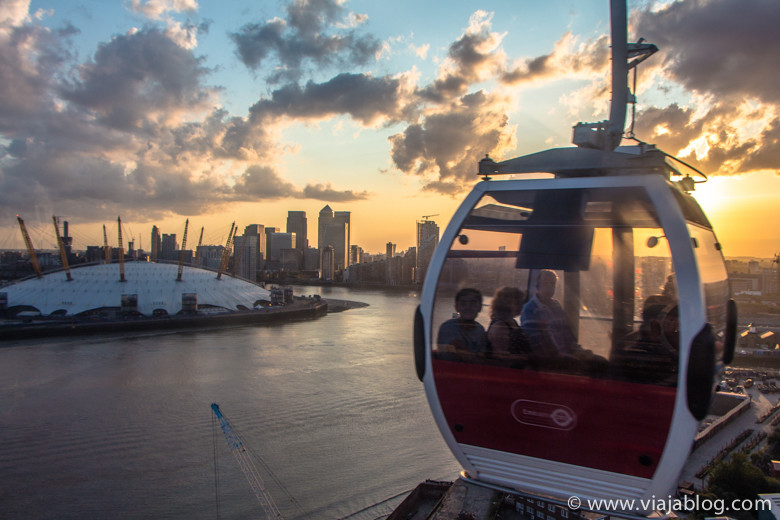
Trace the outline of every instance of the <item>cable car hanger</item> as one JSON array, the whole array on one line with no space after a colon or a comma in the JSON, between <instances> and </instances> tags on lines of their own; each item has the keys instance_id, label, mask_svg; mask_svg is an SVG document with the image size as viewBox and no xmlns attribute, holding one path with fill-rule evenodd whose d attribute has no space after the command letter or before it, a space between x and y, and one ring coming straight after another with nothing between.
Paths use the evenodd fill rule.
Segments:
<instances>
[{"instance_id":1,"label":"cable car hanger","mask_svg":"<svg viewBox=\"0 0 780 520\"><path fill-rule=\"evenodd\" d=\"M736 333L736 306L730 292L723 254L708 219L690 193L704 172L635 137L632 129L625 135L626 106L636 102L628 87L628 74L658 49L650 43L627 44L627 8L624 0L611 0L612 96L609 121L576 124L573 131L573 147L551 149L495 163L488 155L479 162L480 181L454 214L428 264L418 268L427 271L414 322L414 362L438 428L468 480L487 486L560 502L569 498L643 501L672 494L713 397L718 372L732 360ZM654 511L616 507L608 513L628 518L647 515ZM493 175L552 173L553 179L524 178L492 180ZM635 140L636 146L619 146L623 138Z\"/></svg>"}]
</instances>

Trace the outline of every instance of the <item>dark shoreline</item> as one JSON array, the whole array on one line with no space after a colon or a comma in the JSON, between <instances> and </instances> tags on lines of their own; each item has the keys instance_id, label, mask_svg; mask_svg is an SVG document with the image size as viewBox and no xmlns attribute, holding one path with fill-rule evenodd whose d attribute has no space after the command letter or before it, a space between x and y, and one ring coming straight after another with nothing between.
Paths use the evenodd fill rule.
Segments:
<instances>
[{"instance_id":1,"label":"dark shoreline","mask_svg":"<svg viewBox=\"0 0 780 520\"><path fill-rule=\"evenodd\" d=\"M70 319L58 320L45 320L29 323L6 323L0 325L0 341L45 337L66 337L82 335L133 331L137 332L144 331L175 330L188 329L271 324L280 322L313 319L323 316L328 313L328 302L324 299L323 300L298 301L290 305L253 310L238 311L214 314L193 314L150 318L146 317L95 321ZM353 307L343 305L342 311Z\"/></svg>"}]
</instances>

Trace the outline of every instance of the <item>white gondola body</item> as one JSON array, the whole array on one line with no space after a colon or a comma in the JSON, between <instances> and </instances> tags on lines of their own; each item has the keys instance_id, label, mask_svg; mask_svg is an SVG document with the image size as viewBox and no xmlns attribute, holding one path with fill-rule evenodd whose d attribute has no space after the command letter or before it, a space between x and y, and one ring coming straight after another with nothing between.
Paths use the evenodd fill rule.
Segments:
<instances>
[{"instance_id":1,"label":"white gondola body","mask_svg":"<svg viewBox=\"0 0 780 520\"><path fill-rule=\"evenodd\" d=\"M418 333L424 338L424 356L418 351L417 365L432 412L446 443L469 476L477 481L558 498L637 500L637 512L644 513L639 502L673 493L709 399L725 326L729 293L725 265L717 239L694 201L661 175L625 175L621 176L485 181L476 185L455 214L431 260L418 309ZM472 286L483 292L485 306L477 319L488 330L488 303L495 290L505 285L516 285L531 297L533 277L544 267L539 258L524 260L523 234L529 237L535 214L553 211L564 220L574 218L571 225L555 222L544 229L550 244L566 241L570 228L585 227L585 234L576 231L570 259L551 262L561 279L558 295L571 290L579 334L577 339L599 359L599 371L551 369L504 364L494 359L484 363L455 361L438 355L437 333L442 323L452 316L455 291ZM651 275L642 271L653 263L672 275L679 296L678 365L663 376L663 383L640 376L619 376L614 366L620 331L614 327L623 308L632 319L621 327L639 327L642 301L653 291L644 285ZM583 205L579 210L550 210L527 204L529 200L553 201L568 192ZM702 347L696 339L710 323L713 341ZM618 295L630 300L623 307L614 305ZM655 237L653 246L645 245L649 236ZM618 288L621 276L629 287ZM643 260L656 254L660 260ZM697 367L688 367L693 358Z\"/></svg>"}]
</instances>

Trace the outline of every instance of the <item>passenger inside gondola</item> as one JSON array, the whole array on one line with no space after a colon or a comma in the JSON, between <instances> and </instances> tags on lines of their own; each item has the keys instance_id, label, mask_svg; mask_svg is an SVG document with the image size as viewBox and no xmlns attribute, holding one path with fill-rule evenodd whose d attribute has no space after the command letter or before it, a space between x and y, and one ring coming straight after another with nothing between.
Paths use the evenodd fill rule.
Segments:
<instances>
[{"instance_id":1,"label":"passenger inside gondola","mask_svg":"<svg viewBox=\"0 0 780 520\"><path fill-rule=\"evenodd\" d=\"M539 274L537 281L535 295L523 306L521 322L535 352L549 357L558 356L569 356L582 349L568 326L566 315L560 303L554 297L556 287L558 279L557 274L551 270L542 270Z\"/></svg>"},{"instance_id":2,"label":"passenger inside gondola","mask_svg":"<svg viewBox=\"0 0 780 520\"><path fill-rule=\"evenodd\" d=\"M488 351L487 333L482 325L475 320L482 308L482 295L479 290L472 288L465 288L458 291L455 298L455 309L458 316L444 322L439 328L436 357L441 360L472 362L483 362L487 359Z\"/></svg>"},{"instance_id":3,"label":"passenger inside gondola","mask_svg":"<svg viewBox=\"0 0 780 520\"><path fill-rule=\"evenodd\" d=\"M513 287L505 287L498 290L494 296L491 305L491 319L487 333L490 351L490 357L494 363L517 368L521 368L531 363L531 348L529 340L515 318L520 315L523 306L524 294L520 289Z\"/></svg>"},{"instance_id":4,"label":"passenger inside gondola","mask_svg":"<svg viewBox=\"0 0 780 520\"><path fill-rule=\"evenodd\" d=\"M558 275L553 270L543 269L537 278L535 295L522 307L521 324L529 340L535 367L541 369L599 375L607 371L608 364L607 360L582 347L569 326L566 313L558 300L554 299L555 289L558 282Z\"/></svg>"},{"instance_id":5,"label":"passenger inside gondola","mask_svg":"<svg viewBox=\"0 0 780 520\"><path fill-rule=\"evenodd\" d=\"M521 324L529 340L534 356L540 360L540 365L548 368L582 372L600 372L606 368L606 360L581 346L572 332L565 312L559 301L554 298L558 277L554 271L545 269L540 272L537 279L535 295L522 307Z\"/></svg>"},{"instance_id":6,"label":"passenger inside gondola","mask_svg":"<svg viewBox=\"0 0 780 520\"><path fill-rule=\"evenodd\" d=\"M647 298L644 303L640 328L623 339L617 347L612 357L613 364L618 377L634 382L672 386L677 384L677 376L679 340L678 334L679 322L677 304L664 295L655 295Z\"/></svg>"}]
</instances>

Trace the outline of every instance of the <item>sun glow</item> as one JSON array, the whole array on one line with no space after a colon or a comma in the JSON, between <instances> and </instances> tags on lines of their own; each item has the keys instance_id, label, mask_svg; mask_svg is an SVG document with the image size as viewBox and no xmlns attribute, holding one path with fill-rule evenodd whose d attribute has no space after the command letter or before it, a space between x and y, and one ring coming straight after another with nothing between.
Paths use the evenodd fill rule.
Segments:
<instances>
[{"instance_id":1,"label":"sun glow","mask_svg":"<svg viewBox=\"0 0 780 520\"><path fill-rule=\"evenodd\" d=\"M780 219L780 206L777 195L780 191L780 177L771 172L757 172L738 176L711 177L706 183L697 184L693 194L707 215L723 247L724 256L744 256L771 257L780 247L780 229L776 224Z\"/></svg>"}]
</instances>

